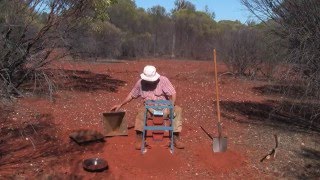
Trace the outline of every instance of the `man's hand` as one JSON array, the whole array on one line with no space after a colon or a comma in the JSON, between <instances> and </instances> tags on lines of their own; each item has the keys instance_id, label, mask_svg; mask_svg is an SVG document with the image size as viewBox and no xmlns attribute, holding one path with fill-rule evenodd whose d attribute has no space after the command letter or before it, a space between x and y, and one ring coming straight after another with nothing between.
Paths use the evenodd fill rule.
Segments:
<instances>
[{"instance_id":1,"label":"man's hand","mask_svg":"<svg viewBox=\"0 0 320 180\"><path fill-rule=\"evenodd\" d=\"M130 102L133 98L130 93L129 95L128 93L128 95L122 103L114 106L111 108L111 111L119 111L120 108L124 105Z\"/></svg>"},{"instance_id":2,"label":"man's hand","mask_svg":"<svg viewBox=\"0 0 320 180\"><path fill-rule=\"evenodd\" d=\"M120 104L113 106L110 111L119 111L119 109L120 109L122 105Z\"/></svg>"}]
</instances>

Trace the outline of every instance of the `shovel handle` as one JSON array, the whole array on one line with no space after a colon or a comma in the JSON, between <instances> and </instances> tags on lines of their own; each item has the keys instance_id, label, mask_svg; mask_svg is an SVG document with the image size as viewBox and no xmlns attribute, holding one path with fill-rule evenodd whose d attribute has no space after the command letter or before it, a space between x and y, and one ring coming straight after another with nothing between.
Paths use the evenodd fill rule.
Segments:
<instances>
[{"instance_id":1,"label":"shovel handle","mask_svg":"<svg viewBox=\"0 0 320 180\"><path fill-rule=\"evenodd\" d=\"M220 109L219 98L218 83L218 77L217 68L216 53L216 49L214 49L213 52L214 61L215 81L216 97L217 114L218 118L218 123L220 124L221 121L220 116Z\"/></svg>"},{"instance_id":2,"label":"shovel handle","mask_svg":"<svg viewBox=\"0 0 320 180\"><path fill-rule=\"evenodd\" d=\"M217 124L218 130L218 137L221 138L222 136L222 127L221 123L219 123Z\"/></svg>"},{"instance_id":3,"label":"shovel handle","mask_svg":"<svg viewBox=\"0 0 320 180\"><path fill-rule=\"evenodd\" d=\"M213 140L213 138L201 125L200 127L211 140Z\"/></svg>"}]
</instances>

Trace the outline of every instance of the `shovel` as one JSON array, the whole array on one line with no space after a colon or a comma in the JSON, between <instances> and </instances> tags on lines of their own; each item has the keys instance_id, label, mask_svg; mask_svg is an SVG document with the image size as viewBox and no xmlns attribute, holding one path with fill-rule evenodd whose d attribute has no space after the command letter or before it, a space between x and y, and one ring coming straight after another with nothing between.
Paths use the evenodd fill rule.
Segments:
<instances>
[{"instance_id":1,"label":"shovel","mask_svg":"<svg viewBox=\"0 0 320 180\"><path fill-rule=\"evenodd\" d=\"M214 62L215 78L216 97L217 114L218 120L217 126L218 128L218 137L214 137L213 140L213 152L225 152L227 149L227 137L223 137L222 134L222 125L220 115L219 97L218 89L218 85L217 68L216 55L216 51L214 48L213 54L214 58Z\"/></svg>"}]
</instances>

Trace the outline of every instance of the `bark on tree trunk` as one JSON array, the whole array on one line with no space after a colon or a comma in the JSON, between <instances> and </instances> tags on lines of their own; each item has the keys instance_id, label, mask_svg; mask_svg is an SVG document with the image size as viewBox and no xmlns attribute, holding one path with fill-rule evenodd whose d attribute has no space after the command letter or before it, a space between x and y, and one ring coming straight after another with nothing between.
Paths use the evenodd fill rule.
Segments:
<instances>
[{"instance_id":1,"label":"bark on tree trunk","mask_svg":"<svg viewBox=\"0 0 320 180\"><path fill-rule=\"evenodd\" d=\"M174 55L175 49L175 43L176 39L175 32L173 34L172 43L172 47L171 52L172 50L171 54L171 58L175 58L175 53Z\"/></svg>"}]
</instances>

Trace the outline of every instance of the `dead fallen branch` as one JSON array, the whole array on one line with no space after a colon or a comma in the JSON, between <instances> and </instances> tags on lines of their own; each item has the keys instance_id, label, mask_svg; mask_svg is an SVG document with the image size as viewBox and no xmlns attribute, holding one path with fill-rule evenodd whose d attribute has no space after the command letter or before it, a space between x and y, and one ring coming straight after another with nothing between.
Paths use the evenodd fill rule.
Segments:
<instances>
[{"instance_id":1,"label":"dead fallen branch","mask_svg":"<svg viewBox=\"0 0 320 180\"><path fill-rule=\"evenodd\" d=\"M261 162L262 162L267 159L267 160L271 158L271 157L274 158L276 157L277 153L277 151L279 140L278 136L276 134L274 135L275 141L275 145L276 143L275 148L274 148L269 152L271 153L269 153L263 157L260 161Z\"/></svg>"}]
</instances>

